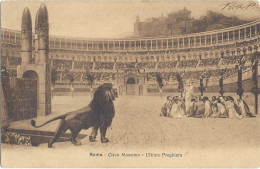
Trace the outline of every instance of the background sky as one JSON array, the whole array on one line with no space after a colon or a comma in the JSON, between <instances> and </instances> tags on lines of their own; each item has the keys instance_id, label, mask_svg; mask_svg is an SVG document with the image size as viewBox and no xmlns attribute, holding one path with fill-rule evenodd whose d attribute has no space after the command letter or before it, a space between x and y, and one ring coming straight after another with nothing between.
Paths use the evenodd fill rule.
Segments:
<instances>
[{"instance_id":1,"label":"background sky","mask_svg":"<svg viewBox=\"0 0 260 169\"><path fill-rule=\"evenodd\" d=\"M206 14L206 10L210 10L222 13L228 16L236 16L242 19L260 19L260 6L250 7L247 9L239 9L222 10L223 6L228 1L189 1L185 0L167 1L154 1L148 0L142 1L137 1L62 1L49 1L45 2L49 15L50 35L56 35L89 38L121 38L133 34L134 28L134 23L138 14L141 22L151 17L167 16L168 13L177 11L185 7L189 10L191 10L191 16L197 19L201 16ZM24 1L20 2L14 1L2 1L1 6L1 27L11 29L20 30L22 14L25 7L29 7L32 17L33 27L34 29L35 17L36 13L42 1ZM237 5L248 5L253 1L236 1Z\"/></svg>"}]
</instances>

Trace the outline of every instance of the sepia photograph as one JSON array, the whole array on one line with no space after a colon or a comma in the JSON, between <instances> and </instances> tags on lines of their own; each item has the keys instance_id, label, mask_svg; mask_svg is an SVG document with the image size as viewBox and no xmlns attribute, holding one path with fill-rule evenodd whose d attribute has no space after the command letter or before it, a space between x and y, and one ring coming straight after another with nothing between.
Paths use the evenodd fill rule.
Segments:
<instances>
[{"instance_id":1,"label":"sepia photograph","mask_svg":"<svg viewBox=\"0 0 260 169\"><path fill-rule=\"evenodd\" d=\"M36 0L26 1L2 0L1 5L1 167L6 168L221 168L260 168L260 10L260 1L218 0L174 0L170 1L148 0L107 1L99 0L44 1Z\"/></svg>"}]
</instances>

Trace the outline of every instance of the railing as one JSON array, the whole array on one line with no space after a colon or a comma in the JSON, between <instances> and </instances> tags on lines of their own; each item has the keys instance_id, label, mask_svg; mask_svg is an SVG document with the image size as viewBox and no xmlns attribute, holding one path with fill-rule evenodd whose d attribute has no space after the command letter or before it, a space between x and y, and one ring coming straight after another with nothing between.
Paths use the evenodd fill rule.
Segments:
<instances>
[{"instance_id":1,"label":"railing","mask_svg":"<svg viewBox=\"0 0 260 169\"><path fill-rule=\"evenodd\" d=\"M243 41L248 39L257 38L260 36L260 19L252 22L242 25L218 30L189 34L172 37L141 38L115 39L89 39L72 37L50 36L50 49L57 49L92 51L133 51L148 51L161 50L178 49L193 48L207 46L226 44ZM2 41L6 43L10 42L15 43L20 43L21 39L20 31L16 31L2 28Z\"/></svg>"}]
</instances>

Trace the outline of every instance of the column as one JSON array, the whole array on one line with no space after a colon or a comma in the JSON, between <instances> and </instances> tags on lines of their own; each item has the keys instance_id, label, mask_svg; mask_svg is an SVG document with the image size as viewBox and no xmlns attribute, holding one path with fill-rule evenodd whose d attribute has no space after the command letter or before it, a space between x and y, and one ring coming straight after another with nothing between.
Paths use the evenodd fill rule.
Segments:
<instances>
[{"instance_id":1,"label":"column","mask_svg":"<svg viewBox=\"0 0 260 169\"><path fill-rule=\"evenodd\" d=\"M257 25L255 25L255 36L257 36Z\"/></svg>"},{"instance_id":2,"label":"column","mask_svg":"<svg viewBox=\"0 0 260 169\"><path fill-rule=\"evenodd\" d=\"M125 49L125 40L124 42L124 51Z\"/></svg>"},{"instance_id":3,"label":"column","mask_svg":"<svg viewBox=\"0 0 260 169\"><path fill-rule=\"evenodd\" d=\"M158 49L157 40L156 38L156 49Z\"/></svg>"},{"instance_id":4,"label":"column","mask_svg":"<svg viewBox=\"0 0 260 169\"><path fill-rule=\"evenodd\" d=\"M246 39L247 38L246 33L246 28L244 28L244 39Z\"/></svg>"},{"instance_id":5,"label":"column","mask_svg":"<svg viewBox=\"0 0 260 169\"><path fill-rule=\"evenodd\" d=\"M168 42L169 42L167 38L167 50L168 48Z\"/></svg>"},{"instance_id":6,"label":"column","mask_svg":"<svg viewBox=\"0 0 260 169\"><path fill-rule=\"evenodd\" d=\"M200 46L202 46L201 37L200 35Z\"/></svg>"},{"instance_id":7,"label":"column","mask_svg":"<svg viewBox=\"0 0 260 169\"><path fill-rule=\"evenodd\" d=\"M252 37L251 33L252 35L251 25L250 27L250 33L249 31L250 35L249 33L250 39Z\"/></svg>"},{"instance_id":8,"label":"column","mask_svg":"<svg viewBox=\"0 0 260 169\"><path fill-rule=\"evenodd\" d=\"M61 83L63 74L61 71L61 75L59 80Z\"/></svg>"},{"instance_id":9,"label":"column","mask_svg":"<svg viewBox=\"0 0 260 169\"><path fill-rule=\"evenodd\" d=\"M188 38L189 44L188 46L190 47L191 45L191 37Z\"/></svg>"},{"instance_id":10,"label":"column","mask_svg":"<svg viewBox=\"0 0 260 169\"><path fill-rule=\"evenodd\" d=\"M115 41L113 41L113 47L115 51Z\"/></svg>"},{"instance_id":11,"label":"column","mask_svg":"<svg viewBox=\"0 0 260 169\"><path fill-rule=\"evenodd\" d=\"M74 70L74 63L75 57L73 57L72 60L72 70Z\"/></svg>"},{"instance_id":12,"label":"column","mask_svg":"<svg viewBox=\"0 0 260 169\"><path fill-rule=\"evenodd\" d=\"M135 51L136 49L136 40L135 42Z\"/></svg>"},{"instance_id":13,"label":"column","mask_svg":"<svg viewBox=\"0 0 260 169\"><path fill-rule=\"evenodd\" d=\"M229 30L228 33L228 43L230 41L229 36Z\"/></svg>"},{"instance_id":14,"label":"column","mask_svg":"<svg viewBox=\"0 0 260 169\"><path fill-rule=\"evenodd\" d=\"M152 46L153 48L152 43L152 39L151 42L151 50L153 49Z\"/></svg>"},{"instance_id":15,"label":"column","mask_svg":"<svg viewBox=\"0 0 260 169\"><path fill-rule=\"evenodd\" d=\"M84 41L82 39L81 43L82 41L81 48L83 51L84 47Z\"/></svg>"},{"instance_id":16,"label":"column","mask_svg":"<svg viewBox=\"0 0 260 169\"><path fill-rule=\"evenodd\" d=\"M223 42L223 35L224 33L222 31L222 44Z\"/></svg>"},{"instance_id":17,"label":"column","mask_svg":"<svg viewBox=\"0 0 260 169\"><path fill-rule=\"evenodd\" d=\"M212 37L213 35L211 33L211 46L213 44L212 41Z\"/></svg>"},{"instance_id":18,"label":"column","mask_svg":"<svg viewBox=\"0 0 260 169\"><path fill-rule=\"evenodd\" d=\"M81 81L82 83L83 79L83 74L85 73L81 72L80 82Z\"/></svg>"},{"instance_id":19,"label":"column","mask_svg":"<svg viewBox=\"0 0 260 169\"><path fill-rule=\"evenodd\" d=\"M179 39L178 37L177 44L177 48L179 48Z\"/></svg>"},{"instance_id":20,"label":"column","mask_svg":"<svg viewBox=\"0 0 260 169\"><path fill-rule=\"evenodd\" d=\"M241 34L240 28L238 33L239 37L239 41L241 39L240 36L240 32Z\"/></svg>"}]
</instances>

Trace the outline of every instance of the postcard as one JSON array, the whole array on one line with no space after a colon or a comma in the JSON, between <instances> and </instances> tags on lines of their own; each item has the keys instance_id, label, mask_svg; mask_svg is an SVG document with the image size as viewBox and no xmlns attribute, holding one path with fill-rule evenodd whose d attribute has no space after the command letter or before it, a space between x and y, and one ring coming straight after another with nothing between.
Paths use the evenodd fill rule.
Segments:
<instances>
[{"instance_id":1,"label":"postcard","mask_svg":"<svg viewBox=\"0 0 260 169\"><path fill-rule=\"evenodd\" d=\"M259 96L260 72L260 8L259 1L154 1L40 1L2 1L1 6L1 167L30 168L183 168L215 168L219 167L230 168L258 168L260 164L260 100Z\"/></svg>"}]
</instances>

